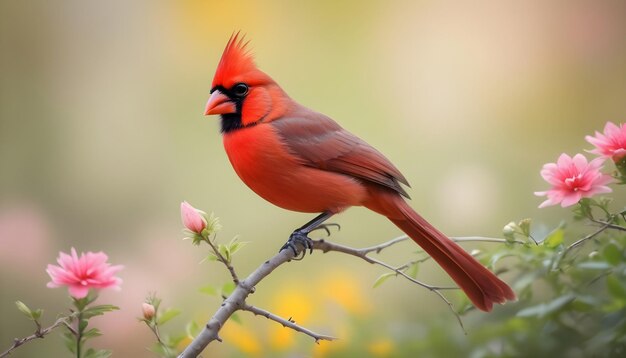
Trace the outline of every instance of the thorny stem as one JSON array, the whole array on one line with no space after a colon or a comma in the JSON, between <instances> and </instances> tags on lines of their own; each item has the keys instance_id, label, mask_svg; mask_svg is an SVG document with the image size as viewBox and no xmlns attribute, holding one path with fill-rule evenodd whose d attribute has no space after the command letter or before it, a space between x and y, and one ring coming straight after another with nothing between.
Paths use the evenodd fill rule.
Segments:
<instances>
[{"instance_id":1,"label":"thorny stem","mask_svg":"<svg viewBox=\"0 0 626 358\"><path fill-rule=\"evenodd\" d=\"M321 340L326 340L331 341L336 339L335 337L324 335L319 334L314 332L299 325L290 317L289 319L285 319L270 312L260 308L251 305L245 304L240 310L248 311L256 315L260 315L265 317L270 320L274 321L284 326L305 334L315 339L316 343Z\"/></svg>"},{"instance_id":2,"label":"thorny stem","mask_svg":"<svg viewBox=\"0 0 626 358\"><path fill-rule=\"evenodd\" d=\"M286 320L266 311L246 303L246 299L255 289L256 285L276 268L298 256L301 248L295 253L291 250L283 250L264 263L243 280L238 280L232 268L219 252L213 243L209 242L219 260L226 265L237 284L231 295L224 300L222 304L200 333L186 348L179 356L179 358L197 357L206 347L209 343L215 340L220 341L219 332L225 323L236 310L245 310L259 314L312 337L317 341L321 339L331 339L332 337L317 334L296 324L292 319ZM411 277L404 272L411 263L395 267L367 255L373 252L379 253L384 249L407 240L408 236L404 235L375 246L357 249L321 240L313 240L313 248L325 252L336 251L358 257L367 262L385 267L408 280L437 294L448 306L457 319L462 330L465 331L460 315L455 311L450 301L440 291L453 287L440 287L426 284ZM506 242L506 240L484 238L480 237L456 238L460 241Z\"/></svg>"},{"instance_id":3,"label":"thorny stem","mask_svg":"<svg viewBox=\"0 0 626 358\"><path fill-rule=\"evenodd\" d=\"M283 250L262 264L244 280L240 281L229 297L223 303L196 338L191 342L179 356L179 358L197 357L209 343L215 340L222 342L218 333L225 323L235 311L240 310L245 304L245 300L254 290L257 284L279 266L293 259L299 252L295 256L292 250Z\"/></svg>"},{"instance_id":4,"label":"thorny stem","mask_svg":"<svg viewBox=\"0 0 626 358\"><path fill-rule=\"evenodd\" d=\"M13 350L26 343L35 339L39 338L43 338L49 333L56 328L63 325L69 327L68 319L72 316L66 316L58 319L55 323L48 327L44 329L42 329L38 321L35 321L37 326L37 330L31 335L26 337L14 339L13 344L9 349L0 354L0 358L6 357L11 354Z\"/></svg>"}]
</instances>

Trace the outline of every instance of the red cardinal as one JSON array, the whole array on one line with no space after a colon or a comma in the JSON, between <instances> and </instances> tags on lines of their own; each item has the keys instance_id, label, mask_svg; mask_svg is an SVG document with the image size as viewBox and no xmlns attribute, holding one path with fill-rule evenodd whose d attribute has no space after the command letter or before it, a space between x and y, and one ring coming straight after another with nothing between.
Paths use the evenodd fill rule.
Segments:
<instances>
[{"instance_id":1,"label":"red cardinal","mask_svg":"<svg viewBox=\"0 0 626 358\"><path fill-rule=\"evenodd\" d=\"M363 206L385 216L421 246L453 279L467 295L476 307L484 311L490 311L494 304L516 299L511 288L413 210L402 197L409 198L401 184L409 185L407 180L393 164L378 151L364 141L344 129L331 118L307 108L290 98L272 78L257 68L242 38L236 33L228 42L214 76L210 97L206 105L205 115L220 114L224 146L229 159L238 176L256 193L271 203L288 210L321 214L292 234L290 240L296 239L311 244L307 234L317 228L333 215L353 206Z\"/></svg>"}]
</instances>

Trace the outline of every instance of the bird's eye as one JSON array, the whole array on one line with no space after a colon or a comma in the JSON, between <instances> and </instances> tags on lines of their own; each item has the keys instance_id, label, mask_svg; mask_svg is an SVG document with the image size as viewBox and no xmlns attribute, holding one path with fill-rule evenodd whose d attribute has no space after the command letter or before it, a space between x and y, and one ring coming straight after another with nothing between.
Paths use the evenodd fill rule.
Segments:
<instances>
[{"instance_id":1,"label":"bird's eye","mask_svg":"<svg viewBox=\"0 0 626 358\"><path fill-rule=\"evenodd\" d=\"M234 85L232 89L232 93L236 96L241 97L245 96L248 92L249 89L247 85L243 83L239 83L235 85Z\"/></svg>"}]
</instances>

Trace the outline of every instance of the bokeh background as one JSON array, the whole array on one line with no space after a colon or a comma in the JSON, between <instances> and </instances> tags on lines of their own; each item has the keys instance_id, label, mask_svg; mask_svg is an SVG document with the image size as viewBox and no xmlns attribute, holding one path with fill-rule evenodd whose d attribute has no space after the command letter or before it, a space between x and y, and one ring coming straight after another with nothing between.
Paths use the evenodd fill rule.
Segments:
<instances>
[{"instance_id":1,"label":"bokeh background","mask_svg":"<svg viewBox=\"0 0 626 358\"><path fill-rule=\"evenodd\" d=\"M6 1L0 1L0 318L0 351L9 346L12 338L32 333L30 323L14 308L15 299L45 310L44 322L50 322L70 304L65 289L48 290L45 266L55 260L59 251L105 251L113 264L124 264L122 292L103 292L99 302L119 305L120 311L92 320L106 335L94 341L95 346L113 349L116 357L148 357L153 338L137 320L144 297L153 290L164 300L163 305L183 308L183 314L170 323L172 331L181 330L189 319L204 322L219 305L219 299L198 293L199 286L224 284L229 276L219 264L202 262L207 251L182 240L179 205L182 200L219 216L224 227L218 236L225 241L237 235L249 244L235 257L235 266L243 276L277 251L292 230L310 219L311 215L287 212L263 201L241 183L231 168L222 147L216 118L202 116L212 77L224 46L233 31L246 32L260 67L272 76L294 99L332 117L387 155L411 182L412 206L449 235L498 237L505 223L527 217L549 226L559 222L566 212L558 208L536 209L542 199L533 196L533 191L546 189L538 170L563 152L574 154L590 148L583 136L602 129L606 121L622 122L626 112L626 3L619 1L478 2L402 1L387 2L203 1ZM420 336L421 323L455 319L440 300L425 290L394 279L373 290L372 283L384 271L351 258L318 253L302 261L285 265L259 286L250 303L293 318L313 329L341 337L340 342L319 346L264 319L240 313L243 324L230 323L223 334L226 343L210 346L210 356L322 356L350 345L363 345L371 355L398 356L397 339ZM356 207L335 218L343 227L332 239L355 247L375 244L401 234L389 221ZM18 349L14 357L59 356L65 354L58 334ZM434 284L450 282L435 266L425 265L418 277ZM402 264L416 248L408 244L391 250L384 258ZM480 313L469 318L479 325Z\"/></svg>"}]
</instances>

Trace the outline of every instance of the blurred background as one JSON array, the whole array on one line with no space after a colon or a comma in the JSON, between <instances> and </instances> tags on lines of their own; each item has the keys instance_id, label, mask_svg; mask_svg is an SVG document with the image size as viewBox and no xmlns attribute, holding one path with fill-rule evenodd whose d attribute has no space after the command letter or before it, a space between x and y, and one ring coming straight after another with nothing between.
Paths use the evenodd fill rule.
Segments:
<instances>
[{"instance_id":1,"label":"blurred background","mask_svg":"<svg viewBox=\"0 0 626 358\"><path fill-rule=\"evenodd\" d=\"M563 152L573 155L591 147L583 137L603 128L605 121L623 122L626 108L626 3L620 1L478 2L469 3L429 1L361 2L225 1L4 1L0 2L0 312L0 351L9 347L12 338L32 333L31 324L14 308L15 299L45 310L44 322L49 323L69 305L66 289L47 289L46 265L55 261L59 251L105 251L113 264L124 264L122 292L103 292L98 302L117 304L122 310L92 320L106 334L93 344L114 350L116 357L147 357L154 338L138 321L144 296L155 291L166 306L184 308L182 315L171 322L171 330L182 329L187 321L205 322L220 304L219 299L198 293L198 287L228 282L227 272L216 263L201 262L208 251L182 240L179 205L182 200L220 217L224 227L218 237L226 242L236 235L249 244L236 255L234 265L244 276L277 251L292 231L313 216L285 211L261 200L237 178L222 148L217 118L202 116L216 64L230 35L239 29L248 36L259 67L272 76L296 101L328 115L387 155L411 182L412 206L449 236L499 236L506 222L531 217L546 225L555 225L569 212L559 208L536 209L541 200L532 192L548 188L539 175L540 168ZM310 338L292 333L264 319L240 313L243 324L229 323L222 335L226 343L211 345L210 356L323 356L359 341L372 356L402 355L394 345L401 338L420 337L420 323L454 319L443 302L425 290L396 279L375 290L372 282L385 271L346 256L316 253L302 261L283 266L260 285L250 302L292 318L312 329L342 338L331 345L315 345ZM385 219L358 207L333 218L343 227L331 239L355 247L376 244L401 234ZM58 333L19 349L14 357L65 355ZM402 264L416 249L407 243L382 255L391 263ZM418 278L438 285L450 282L434 265L424 265ZM464 339L460 328L448 334ZM479 324L482 314L469 317Z\"/></svg>"}]
</instances>

